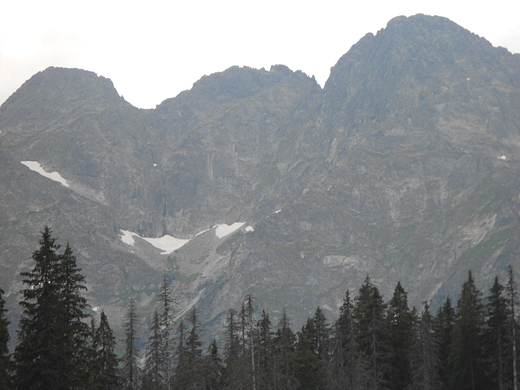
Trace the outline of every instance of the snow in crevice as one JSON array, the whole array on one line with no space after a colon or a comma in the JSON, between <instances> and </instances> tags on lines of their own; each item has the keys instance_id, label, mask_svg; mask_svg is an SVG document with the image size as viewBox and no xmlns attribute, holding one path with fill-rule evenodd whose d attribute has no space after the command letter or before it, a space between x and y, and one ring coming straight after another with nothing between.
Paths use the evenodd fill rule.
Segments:
<instances>
[{"instance_id":1,"label":"snow in crevice","mask_svg":"<svg viewBox=\"0 0 520 390\"><path fill-rule=\"evenodd\" d=\"M126 244L131 246L135 245L135 241L134 237L138 237L146 241L156 248L163 250L162 254L165 255L170 254L174 251L180 248L190 241L190 239L181 239L168 235L158 238L151 238L143 237L136 233L126 230L121 229L121 241ZM237 222L230 225L224 224L215 225L215 234L219 239L225 237L239 229L246 223L244 222ZM248 226L244 231L249 232L255 231L252 226ZM201 235L211 229L206 229L196 234L195 237Z\"/></svg>"},{"instance_id":2,"label":"snow in crevice","mask_svg":"<svg viewBox=\"0 0 520 390\"><path fill-rule=\"evenodd\" d=\"M206 229L196 234L196 237L205 233L211 229Z\"/></svg>"},{"instance_id":3,"label":"snow in crevice","mask_svg":"<svg viewBox=\"0 0 520 390\"><path fill-rule=\"evenodd\" d=\"M187 239L181 239L168 235L158 238L151 238L141 237L136 233L124 230L121 230L122 234L121 239L125 244L133 246L135 243L134 237L138 237L146 241L156 248L163 250L161 254L165 255L170 254L174 251L180 248L191 240Z\"/></svg>"},{"instance_id":4,"label":"snow in crevice","mask_svg":"<svg viewBox=\"0 0 520 390\"><path fill-rule=\"evenodd\" d=\"M26 166L31 170L38 173L43 176L59 183L66 187L69 187L69 185L65 179L57 172L46 172L42 166L41 165L41 164L35 161L21 161L21 165L22 164Z\"/></svg>"},{"instance_id":5,"label":"snow in crevice","mask_svg":"<svg viewBox=\"0 0 520 390\"><path fill-rule=\"evenodd\" d=\"M245 223L246 222L236 222L231 225L223 224L218 224L215 230L215 233L218 238L222 238L232 233L242 227Z\"/></svg>"},{"instance_id":6,"label":"snow in crevice","mask_svg":"<svg viewBox=\"0 0 520 390\"><path fill-rule=\"evenodd\" d=\"M500 160L507 160L507 157L504 155L500 156L498 156L496 157Z\"/></svg>"}]
</instances>

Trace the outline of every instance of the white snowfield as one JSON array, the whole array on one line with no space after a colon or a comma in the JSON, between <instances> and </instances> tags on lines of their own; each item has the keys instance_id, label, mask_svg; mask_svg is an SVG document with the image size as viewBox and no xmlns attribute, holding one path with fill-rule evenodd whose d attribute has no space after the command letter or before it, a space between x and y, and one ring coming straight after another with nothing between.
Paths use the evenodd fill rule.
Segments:
<instances>
[{"instance_id":1,"label":"white snowfield","mask_svg":"<svg viewBox=\"0 0 520 390\"><path fill-rule=\"evenodd\" d=\"M57 172L46 172L43 168L38 162L34 161L21 161L21 165L22 164L26 166L31 170L38 173L43 176L59 183L66 187L69 187L69 185L65 179Z\"/></svg>"},{"instance_id":2,"label":"white snowfield","mask_svg":"<svg viewBox=\"0 0 520 390\"><path fill-rule=\"evenodd\" d=\"M125 244L133 246L135 243L134 236L138 237L146 241L156 248L163 250L161 254L165 255L170 254L175 250L180 248L188 242L189 242L189 239L181 239L168 235L158 238L151 238L141 237L136 233L125 230L120 230L123 234L121 239Z\"/></svg>"},{"instance_id":3,"label":"white snowfield","mask_svg":"<svg viewBox=\"0 0 520 390\"><path fill-rule=\"evenodd\" d=\"M215 233L218 238L222 238L232 233L242 227L245 223L246 222L236 222L231 225L223 224L218 224L216 228Z\"/></svg>"},{"instance_id":4,"label":"white snowfield","mask_svg":"<svg viewBox=\"0 0 520 390\"><path fill-rule=\"evenodd\" d=\"M134 237L138 237L146 241L156 248L163 250L164 251L160 254L167 255L180 248L190 241L190 239L181 239L168 235L158 238L147 238L130 231L121 229L122 234L121 241L126 244L131 246L135 245ZM223 224L215 225L215 234L218 238L222 238L241 228L246 222L236 222L231 225ZM249 226L245 230L246 232L250 232L254 231L253 227ZM198 236L208 231L210 229L207 229L194 235Z\"/></svg>"}]
</instances>

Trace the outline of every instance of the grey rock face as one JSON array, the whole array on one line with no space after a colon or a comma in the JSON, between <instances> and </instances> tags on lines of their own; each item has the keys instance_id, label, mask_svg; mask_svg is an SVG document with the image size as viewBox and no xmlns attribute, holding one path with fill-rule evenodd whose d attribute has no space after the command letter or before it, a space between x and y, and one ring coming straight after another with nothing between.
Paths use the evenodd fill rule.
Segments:
<instances>
[{"instance_id":1,"label":"grey rock face","mask_svg":"<svg viewBox=\"0 0 520 390\"><path fill-rule=\"evenodd\" d=\"M400 280L415 305L429 298L436 304L448 294L455 297L470 268L483 290L495 274L502 275L508 263L518 270L520 193L520 58L442 18L420 15L396 18L375 35L368 34L336 63L323 90L312 78L278 64L268 71L237 67L200 79L193 88L161 103L153 110L138 110L120 98L109 80L82 70L50 68L32 77L0 107L0 242L1 285L7 292L11 313L16 313L21 271L31 266L30 256L37 246L39 232L45 224L54 229L59 242L70 241L89 284L89 303L103 307L117 327L131 295L139 301L144 326L164 273L170 277L179 317L193 305L199 306L208 336L218 334L226 309L237 307L246 293L255 295L257 307L269 310L274 317L286 306L296 327L319 305L330 313L336 312L347 288L354 294L368 273L386 296ZM168 255L141 238L157 238L167 235L190 241ZM68 187L28 169L21 161L38 161L46 172L57 172L69 183ZM218 224L245 223L225 236ZM134 246L122 241L123 231L133 232Z\"/></svg>"}]
</instances>

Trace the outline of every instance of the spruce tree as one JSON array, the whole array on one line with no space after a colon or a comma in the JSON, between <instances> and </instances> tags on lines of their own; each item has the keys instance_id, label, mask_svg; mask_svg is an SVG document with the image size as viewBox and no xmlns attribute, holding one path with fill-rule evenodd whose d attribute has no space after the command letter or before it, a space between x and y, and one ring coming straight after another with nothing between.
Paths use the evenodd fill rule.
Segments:
<instances>
[{"instance_id":1,"label":"spruce tree","mask_svg":"<svg viewBox=\"0 0 520 390\"><path fill-rule=\"evenodd\" d=\"M409 355L413 334L413 317L408 307L407 294L399 281L393 295L387 306L387 315L386 319L388 328L389 354L390 354L388 380L390 389L395 390L404 389L410 385L411 381L410 362Z\"/></svg>"},{"instance_id":2,"label":"spruce tree","mask_svg":"<svg viewBox=\"0 0 520 390\"><path fill-rule=\"evenodd\" d=\"M434 336L437 344L439 361L439 374L441 381L446 389L451 389L451 382L452 372L449 357L451 354L451 347L452 333L455 321L455 310L452 305L450 297L448 296L443 304L439 309L433 323Z\"/></svg>"},{"instance_id":3,"label":"spruce tree","mask_svg":"<svg viewBox=\"0 0 520 390\"><path fill-rule=\"evenodd\" d=\"M353 312L354 326L356 336L356 340L363 359L366 364L367 386L368 389L381 390L386 388L386 382L384 377L388 370L388 353L387 338L385 323L385 305L378 288L372 284L368 275L364 283L361 287L358 295L355 299L355 304Z\"/></svg>"},{"instance_id":4,"label":"spruce tree","mask_svg":"<svg viewBox=\"0 0 520 390\"><path fill-rule=\"evenodd\" d=\"M442 390L444 387L439 375L439 368L440 362L438 356L437 342L434 336L433 329L433 319L430 313L428 303L425 302L420 318L415 321L414 332L410 355L411 365L411 382L410 390Z\"/></svg>"},{"instance_id":5,"label":"spruce tree","mask_svg":"<svg viewBox=\"0 0 520 390\"><path fill-rule=\"evenodd\" d=\"M60 388L65 388L62 383L61 350L62 343L61 332L55 313L59 311L59 295L57 270L58 257L56 252L59 248L52 236L49 228L45 227L40 240L40 249L33 253L33 258L35 265L32 272L22 272L23 282L30 287L22 291L23 299L20 303L23 310L18 337L18 343L14 355L16 366L16 389L43 389L50 388L57 383Z\"/></svg>"},{"instance_id":6,"label":"spruce tree","mask_svg":"<svg viewBox=\"0 0 520 390\"><path fill-rule=\"evenodd\" d=\"M144 366L142 390L161 390L165 388L165 378L163 378L162 368L164 365L163 332L161 328L160 318L156 308L153 313L152 322L150 329L150 334L145 356L145 366Z\"/></svg>"},{"instance_id":7,"label":"spruce tree","mask_svg":"<svg viewBox=\"0 0 520 390\"><path fill-rule=\"evenodd\" d=\"M123 390L136 390L139 388L140 378L140 371L138 364L139 351L137 345L137 329L138 315L134 299L130 299L124 327L125 332L124 349L124 354L122 358L122 367L120 376Z\"/></svg>"},{"instance_id":8,"label":"spruce tree","mask_svg":"<svg viewBox=\"0 0 520 390\"><path fill-rule=\"evenodd\" d=\"M217 345L216 340L213 340L209 346L207 355L202 358L201 369L202 384L202 388L206 390L218 390L223 388L223 375L223 367L221 359L219 353Z\"/></svg>"},{"instance_id":9,"label":"spruce tree","mask_svg":"<svg viewBox=\"0 0 520 390\"><path fill-rule=\"evenodd\" d=\"M166 389L171 389L172 365L173 355L172 351L173 347L171 337L171 328L173 324L173 309L170 294L170 288L165 274L164 274L159 299L161 305L160 324L161 331L162 355L161 375L163 376Z\"/></svg>"},{"instance_id":10,"label":"spruce tree","mask_svg":"<svg viewBox=\"0 0 520 390\"><path fill-rule=\"evenodd\" d=\"M258 389L268 389L272 388L274 379L273 374L274 365L273 364L272 341L272 337L271 322L269 318L269 314L263 310L261 316L256 325L256 331L254 335L255 353L256 355L255 360L257 368L256 370L257 374L257 385Z\"/></svg>"},{"instance_id":11,"label":"spruce tree","mask_svg":"<svg viewBox=\"0 0 520 390\"><path fill-rule=\"evenodd\" d=\"M499 282L497 277L495 277L494 283L487 298L486 310L485 351L487 372L491 380L490 386L495 389L502 390L506 387L506 378L507 346L507 335L508 327L509 307L507 299L503 295L504 288Z\"/></svg>"},{"instance_id":12,"label":"spruce tree","mask_svg":"<svg viewBox=\"0 0 520 390\"><path fill-rule=\"evenodd\" d=\"M102 311L100 317L100 323L98 329L94 329L93 340L94 357L91 371L93 376L92 381L93 382L92 389L97 390L109 390L117 388L120 384L118 370L119 360L115 353L116 341L104 311Z\"/></svg>"},{"instance_id":13,"label":"spruce tree","mask_svg":"<svg viewBox=\"0 0 520 390\"><path fill-rule=\"evenodd\" d=\"M329 366L327 389L333 390L343 388L356 390L361 388L364 381L364 363L360 356L354 333L353 306L349 291L347 290L343 303L340 309L339 317L334 326L331 354L331 358Z\"/></svg>"},{"instance_id":14,"label":"spruce tree","mask_svg":"<svg viewBox=\"0 0 520 390\"><path fill-rule=\"evenodd\" d=\"M224 331L224 358L223 385L225 389L231 389L238 388L237 383L239 383L241 360L241 347L239 325L236 311L233 309L229 309L226 319L226 325Z\"/></svg>"},{"instance_id":15,"label":"spruce tree","mask_svg":"<svg viewBox=\"0 0 520 390\"><path fill-rule=\"evenodd\" d=\"M185 368L187 371L187 376L189 380L188 388L193 389L201 388L202 384L199 374L202 366L202 343L200 340L201 324L199 320L197 311L195 307L193 307L188 316L189 331L186 340L186 349Z\"/></svg>"},{"instance_id":16,"label":"spruce tree","mask_svg":"<svg viewBox=\"0 0 520 390\"><path fill-rule=\"evenodd\" d=\"M201 325L198 319L197 311L194 307L188 315L187 320L189 327L185 329L184 321L180 320L178 331L177 361L175 369L174 384L174 388L179 390L190 389L200 389L203 385L203 379L200 375L202 368L202 351L200 337L199 333Z\"/></svg>"},{"instance_id":17,"label":"spruce tree","mask_svg":"<svg viewBox=\"0 0 520 390\"><path fill-rule=\"evenodd\" d=\"M509 354L512 358L509 367L511 368L508 371L512 381L513 389L518 390L518 336L519 338L518 324L516 318L516 310L518 295L513 269L510 264L508 267L508 280L506 286L506 297L508 302L509 310L508 326Z\"/></svg>"},{"instance_id":18,"label":"spruce tree","mask_svg":"<svg viewBox=\"0 0 520 390\"><path fill-rule=\"evenodd\" d=\"M311 334L314 339L312 341L318 357L324 366L327 364L329 356L331 330L326 318L321 308L319 306L316 310L314 315L311 320L312 331Z\"/></svg>"},{"instance_id":19,"label":"spruce tree","mask_svg":"<svg viewBox=\"0 0 520 390\"><path fill-rule=\"evenodd\" d=\"M22 290L23 299L20 303L23 309L18 336L19 343L15 351L15 380L17 389L58 389L81 388L88 382L87 361L90 355L87 339L89 334L88 326L82 321L88 316L84 313L87 306L85 299L80 295L80 291L86 289L83 285L84 279L76 265L76 260L68 244L63 255L56 254L59 248L54 239L49 228L45 227L40 240L40 249L33 253L34 267L31 272L22 272L23 283L29 285L27 289Z\"/></svg>"},{"instance_id":20,"label":"spruce tree","mask_svg":"<svg viewBox=\"0 0 520 390\"><path fill-rule=\"evenodd\" d=\"M295 375L300 383L300 388L305 389L324 389L326 385L327 369L329 354L330 336L331 332L325 316L322 310L318 307L313 317L309 319L302 329L298 334L298 341L295 347Z\"/></svg>"},{"instance_id":21,"label":"spruce tree","mask_svg":"<svg viewBox=\"0 0 520 390\"><path fill-rule=\"evenodd\" d=\"M450 364L452 368L452 388L462 390L466 389L471 390L484 390L488 389L485 376L484 355L483 350L484 340L483 336L484 324L484 307L480 291L476 287L470 270L467 281L463 283L461 294L457 303L455 324L453 328L450 355Z\"/></svg>"},{"instance_id":22,"label":"spruce tree","mask_svg":"<svg viewBox=\"0 0 520 390\"><path fill-rule=\"evenodd\" d=\"M63 254L59 255L58 268L58 278L61 288L61 297L63 318L62 322L65 330L64 335L66 337L65 346L67 350L64 354L63 358L67 357L70 361L67 365L75 368L72 375L73 386L80 388L83 384L88 383L90 374L85 362L89 360L92 353L91 346L88 342L91 334L88 325L84 320L90 316L85 312L89 306L86 299L79 292L87 290L84 276L80 274L81 269L77 267L76 258L67 242Z\"/></svg>"},{"instance_id":23,"label":"spruce tree","mask_svg":"<svg viewBox=\"0 0 520 390\"><path fill-rule=\"evenodd\" d=\"M294 360L294 346L296 341L296 337L290 326L290 321L284 308L282 312L282 315L277 325L277 329L273 337L272 343L273 357L273 390L293 390L297 388L298 384L296 379L293 374Z\"/></svg>"},{"instance_id":24,"label":"spruce tree","mask_svg":"<svg viewBox=\"0 0 520 390\"><path fill-rule=\"evenodd\" d=\"M255 350L254 337L256 331L254 317L253 298L251 295L247 295L242 303L240 311L238 314L233 310L229 310L228 315L225 336L225 389L241 389L246 388L256 390L257 386L255 355Z\"/></svg>"},{"instance_id":25,"label":"spruce tree","mask_svg":"<svg viewBox=\"0 0 520 390\"><path fill-rule=\"evenodd\" d=\"M5 308L5 299L3 298L4 292L1 288L0 290L0 389L7 389L11 388L11 365L9 351L9 335L8 328L9 322L7 319L7 311Z\"/></svg>"},{"instance_id":26,"label":"spruce tree","mask_svg":"<svg viewBox=\"0 0 520 390\"><path fill-rule=\"evenodd\" d=\"M249 361L246 372L250 378L249 380L246 379L246 383L249 381L252 390L257 390L257 376L255 359L256 351L255 353L254 335L255 331L254 322L254 316L253 299L252 295L247 295L244 300L241 312L241 317L243 340L244 353L243 357L245 362Z\"/></svg>"},{"instance_id":27,"label":"spruce tree","mask_svg":"<svg viewBox=\"0 0 520 390\"><path fill-rule=\"evenodd\" d=\"M313 339L312 330L311 319L309 318L306 324L301 331L297 333L297 341L295 345L294 358L294 375L299 384L298 389L303 390L317 390L325 388L325 378L323 374L323 368L322 363L319 358L312 340Z\"/></svg>"}]
</instances>

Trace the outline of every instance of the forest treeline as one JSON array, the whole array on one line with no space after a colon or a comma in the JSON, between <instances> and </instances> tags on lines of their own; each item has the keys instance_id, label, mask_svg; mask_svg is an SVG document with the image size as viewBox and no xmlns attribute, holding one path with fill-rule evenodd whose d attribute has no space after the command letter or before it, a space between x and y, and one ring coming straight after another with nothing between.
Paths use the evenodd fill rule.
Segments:
<instances>
[{"instance_id":1,"label":"forest treeline","mask_svg":"<svg viewBox=\"0 0 520 390\"><path fill-rule=\"evenodd\" d=\"M124 355L120 358L115 355L116 341L105 314L101 311L99 325L87 315L88 303L82 296L85 281L68 243L61 254L47 226L42 233L39 249L33 253L34 269L21 273L25 287L20 304L23 309L14 350L10 356L7 314L3 293L0 289L0 389L75 389L182 390L186 389L317 390L402 390L517 389L518 345L518 325L516 317L517 289L512 266L503 285L496 276L485 296L477 287L470 271L455 304L448 297L433 315L426 301L421 309L409 308L406 290L398 282L390 300L386 302L368 276L353 298L347 290L336 321L329 322L319 306L301 329L294 331L285 310L274 325L267 311L255 311L254 297L246 296L240 308L228 310L220 344L214 340L204 348L201 341L202 327L196 307L174 324L174 312L168 284L165 277L153 312L146 347L139 351L136 328L139 320L135 301L130 300L125 321Z\"/></svg>"}]
</instances>

